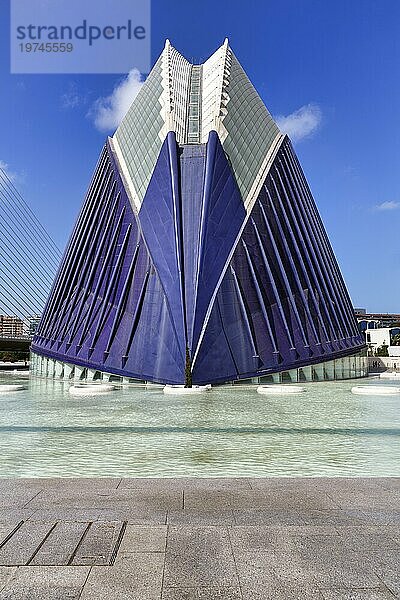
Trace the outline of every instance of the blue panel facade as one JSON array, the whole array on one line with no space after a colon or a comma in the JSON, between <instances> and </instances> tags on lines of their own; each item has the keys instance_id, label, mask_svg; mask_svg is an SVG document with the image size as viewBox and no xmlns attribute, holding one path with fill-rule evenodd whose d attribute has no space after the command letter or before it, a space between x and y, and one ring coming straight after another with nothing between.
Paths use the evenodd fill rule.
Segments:
<instances>
[{"instance_id":1,"label":"blue panel facade","mask_svg":"<svg viewBox=\"0 0 400 600\"><path fill-rule=\"evenodd\" d=\"M55 358L65 362L139 379L174 382L183 381L184 372L183 333L174 320L175 315L171 309L172 301L166 295L164 289L166 276L162 279L157 273L139 224L133 212L109 146L103 151L84 204L66 251L31 350L36 353ZM170 200L170 172L165 165L165 155L168 151L166 142L160 156L160 164L153 177L165 188L166 206Z\"/></svg>"},{"instance_id":2,"label":"blue panel facade","mask_svg":"<svg viewBox=\"0 0 400 600\"><path fill-rule=\"evenodd\" d=\"M215 382L251 377L322 362L353 353L365 345L359 333L347 291L313 200L289 140L286 139L278 153L245 226L217 294L208 323L204 325L203 335L193 369L193 378L200 383L208 382L211 372ZM227 347L230 351L230 361L226 359Z\"/></svg>"},{"instance_id":3,"label":"blue panel facade","mask_svg":"<svg viewBox=\"0 0 400 600\"><path fill-rule=\"evenodd\" d=\"M185 304L187 337L188 347L192 348L192 344L198 285L198 271L200 252L200 239L203 220L203 188L205 173L207 148L206 144L195 144L183 146L180 150L180 159L182 222L182 230L184 257L183 263L184 275Z\"/></svg>"},{"instance_id":4,"label":"blue panel facade","mask_svg":"<svg viewBox=\"0 0 400 600\"><path fill-rule=\"evenodd\" d=\"M246 216L244 205L232 170L216 132L211 131L208 139L202 203L202 217L199 241L199 260L197 286L196 310L194 318L193 339L190 347L193 352L197 346L208 308L214 292L217 287L227 261Z\"/></svg>"},{"instance_id":5,"label":"blue panel facade","mask_svg":"<svg viewBox=\"0 0 400 600\"><path fill-rule=\"evenodd\" d=\"M170 383L184 383L186 349L191 357L194 383L210 383L251 377L317 363L356 352L363 347L347 291L307 183L288 139L283 142L251 212L247 214L229 161L215 132L211 132L207 144L178 146L174 133L170 132L164 141L138 215L133 212L111 147L107 144L103 150L81 212L68 245L32 347L34 352L69 363L137 379Z\"/></svg>"},{"instance_id":6,"label":"blue panel facade","mask_svg":"<svg viewBox=\"0 0 400 600\"><path fill-rule=\"evenodd\" d=\"M153 265L163 289L165 301L174 329L175 337L179 344L180 361L184 363L186 346L185 339L185 316L183 282L183 253L182 230L181 201L179 178L178 150L174 133L170 132L163 144L140 210L139 217L141 231Z\"/></svg>"}]
</instances>

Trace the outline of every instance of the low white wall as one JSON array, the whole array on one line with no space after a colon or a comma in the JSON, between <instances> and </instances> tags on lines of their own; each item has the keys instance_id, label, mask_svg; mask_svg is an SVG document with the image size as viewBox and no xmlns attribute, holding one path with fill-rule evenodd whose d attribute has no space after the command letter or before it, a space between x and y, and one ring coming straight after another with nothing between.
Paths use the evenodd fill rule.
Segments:
<instances>
[{"instance_id":1,"label":"low white wall","mask_svg":"<svg viewBox=\"0 0 400 600\"><path fill-rule=\"evenodd\" d=\"M400 356L396 357L391 356L387 357L378 357L374 356L372 357L368 357L368 362L369 372L382 372L387 370L391 371L400 372Z\"/></svg>"}]
</instances>

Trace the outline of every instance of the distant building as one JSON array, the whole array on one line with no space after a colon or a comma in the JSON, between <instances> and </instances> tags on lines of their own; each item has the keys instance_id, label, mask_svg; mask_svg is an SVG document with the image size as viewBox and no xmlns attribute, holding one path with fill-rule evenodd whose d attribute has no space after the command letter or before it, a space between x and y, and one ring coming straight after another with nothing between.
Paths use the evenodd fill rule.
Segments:
<instances>
[{"instance_id":1,"label":"distant building","mask_svg":"<svg viewBox=\"0 0 400 600\"><path fill-rule=\"evenodd\" d=\"M368 366L370 372L381 372L383 371L400 372L400 346L392 346L390 345L387 350L388 350L388 356L382 356L370 355L368 358Z\"/></svg>"},{"instance_id":2,"label":"distant building","mask_svg":"<svg viewBox=\"0 0 400 600\"><path fill-rule=\"evenodd\" d=\"M37 329L39 325L41 316L39 315L30 315L25 318L25 329L26 333L29 337L33 337L36 333Z\"/></svg>"},{"instance_id":3,"label":"distant building","mask_svg":"<svg viewBox=\"0 0 400 600\"><path fill-rule=\"evenodd\" d=\"M380 327L391 327L400 326L400 314L396 313L367 313L365 309L355 309L354 311L361 331L364 331L368 328L374 328L367 325L370 323L376 323L375 328Z\"/></svg>"},{"instance_id":4,"label":"distant building","mask_svg":"<svg viewBox=\"0 0 400 600\"><path fill-rule=\"evenodd\" d=\"M15 316L4 315L0 315L0 337L20 337L24 335L24 322L19 318Z\"/></svg>"},{"instance_id":5,"label":"distant building","mask_svg":"<svg viewBox=\"0 0 400 600\"><path fill-rule=\"evenodd\" d=\"M400 314L394 313L367 313L366 309L362 308L355 308L354 311L360 332L364 335L369 348L369 354L375 354L375 349L382 345L384 339L385 341L385 345L390 345L390 340L391 334L388 332L400 327ZM379 332L375 334L371 333L372 330L379 330Z\"/></svg>"},{"instance_id":6,"label":"distant building","mask_svg":"<svg viewBox=\"0 0 400 600\"><path fill-rule=\"evenodd\" d=\"M400 334L400 327L389 328L385 327L380 327L378 328L369 328L365 330L366 342L370 352L375 355L377 349L383 346L387 346L389 350L389 348L396 348L396 346L392 346L392 341L395 336Z\"/></svg>"}]
</instances>

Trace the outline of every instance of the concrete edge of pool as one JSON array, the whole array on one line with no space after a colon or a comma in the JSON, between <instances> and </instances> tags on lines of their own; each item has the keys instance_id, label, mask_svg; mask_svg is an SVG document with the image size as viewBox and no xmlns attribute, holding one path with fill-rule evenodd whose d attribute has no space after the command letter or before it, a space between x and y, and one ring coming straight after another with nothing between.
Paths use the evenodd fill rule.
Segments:
<instances>
[{"instance_id":1,"label":"concrete edge of pool","mask_svg":"<svg viewBox=\"0 0 400 600\"><path fill-rule=\"evenodd\" d=\"M400 478L322 478L229 478L207 479L184 478L164 479L127 478L51 479L0 479L0 599L123 599L157 600L302 598L309 599L400 599Z\"/></svg>"}]
</instances>

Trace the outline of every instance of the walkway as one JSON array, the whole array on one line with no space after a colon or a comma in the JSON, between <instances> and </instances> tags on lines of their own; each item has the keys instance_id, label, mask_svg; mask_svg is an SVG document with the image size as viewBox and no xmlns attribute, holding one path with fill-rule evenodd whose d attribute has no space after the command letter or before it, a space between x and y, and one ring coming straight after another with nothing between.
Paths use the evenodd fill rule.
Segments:
<instances>
[{"instance_id":1,"label":"walkway","mask_svg":"<svg viewBox=\"0 0 400 600\"><path fill-rule=\"evenodd\" d=\"M266 600L270 599L377 600L400 598L400 478L362 479L275 479L0 479L0 598L18 600L120 600L124 599L145 600Z\"/></svg>"}]
</instances>

